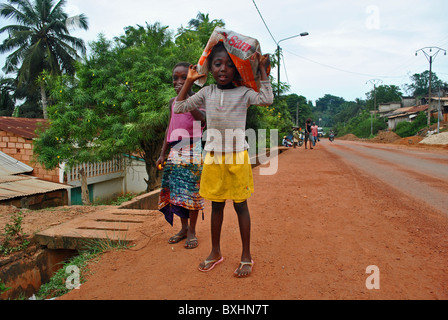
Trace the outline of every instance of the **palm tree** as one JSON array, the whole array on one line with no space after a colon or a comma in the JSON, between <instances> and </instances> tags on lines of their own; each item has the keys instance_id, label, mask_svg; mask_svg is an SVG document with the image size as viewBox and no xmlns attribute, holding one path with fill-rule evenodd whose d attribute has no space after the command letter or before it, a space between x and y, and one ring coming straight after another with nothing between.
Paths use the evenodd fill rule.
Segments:
<instances>
[{"instance_id":1,"label":"palm tree","mask_svg":"<svg viewBox=\"0 0 448 320\"><path fill-rule=\"evenodd\" d=\"M0 116L10 116L14 114L15 108L15 102L16 98L14 93L15 91L15 83L14 79L10 78L6 78L0 75Z\"/></svg>"},{"instance_id":2,"label":"palm tree","mask_svg":"<svg viewBox=\"0 0 448 320\"><path fill-rule=\"evenodd\" d=\"M224 27L225 23L222 19L218 19L210 20L209 13L205 14L200 12L199 11L195 19L191 19L188 24L188 29L193 30L198 32L201 42L205 46L208 41L210 36L215 28L216 27Z\"/></svg>"},{"instance_id":3,"label":"palm tree","mask_svg":"<svg viewBox=\"0 0 448 320\"><path fill-rule=\"evenodd\" d=\"M7 73L16 73L18 86L31 85L36 90L36 85L40 86L41 99L44 117L47 119L45 81L38 81L39 75L44 71L52 75L66 73L73 76L75 72L75 61L79 59L78 50L84 54L86 50L83 39L70 36L68 28L69 22L75 21L78 27L87 30L88 26L87 17L83 14L70 19L63 9L67 0L61 0L57 2L53 0L8 0L8 3L0 5L0 17L16 20L16 24L0 27L0 34L6 31L9 35L0 46L0 53L4 53L12 50L16 50L8 56L3 71Z\"/></svg>"}]
</instances>

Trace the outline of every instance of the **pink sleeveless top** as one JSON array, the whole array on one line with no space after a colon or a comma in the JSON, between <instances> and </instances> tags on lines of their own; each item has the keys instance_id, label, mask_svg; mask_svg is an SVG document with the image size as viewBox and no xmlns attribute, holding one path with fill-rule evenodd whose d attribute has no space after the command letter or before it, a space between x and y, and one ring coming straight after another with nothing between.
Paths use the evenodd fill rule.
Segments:
<instances>
[{"instance_id":1,"label":"pink sleeveless top","mask_svg":"<svg viewBox=\"0 0 448 320\"><path fill-rule=\"evenodd\" d=\"M180 141L184 138L201 138L204 127L201 126L201 122L197 120L192 116L190 112L185 113L181 114L175 114L173 111L173 106L177 99L174 99L173 103L170 107L171 116L171 120L169 126L167 137L167 142L171 143L172 142Z\"/></svg>"}]
</instances>

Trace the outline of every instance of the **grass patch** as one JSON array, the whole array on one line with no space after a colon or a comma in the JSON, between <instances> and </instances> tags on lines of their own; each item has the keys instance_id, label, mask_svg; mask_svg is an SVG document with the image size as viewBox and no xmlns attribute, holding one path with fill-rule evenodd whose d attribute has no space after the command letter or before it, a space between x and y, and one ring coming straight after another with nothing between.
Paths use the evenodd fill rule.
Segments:
<instances>
[{"instance_id":1,"label":"grass patch","mask_svg":"<svg viewBox=\"0 0 448 320\"><path fill-rule=\"evenodd\" d=\"M85 240L84 248L79 255L63 263L63 267L55 273L48 283L42 285L35 296L37 300L52 299L62 296L70 292L78 284L82 284L86 282L86 277L90 272L88 268L88 264L95 261L99 263L99 259L102 254L108 251L128 249L130 246L128 242L124 240L98 239Z\"/></svg>"},{"instance_id":2,"label":"grass patch","mask_svg":"<svg viewBox=\"0 0 448 320\"><path fill-rule=\"evenodd\" d=\"M112 199L97 199L94 201L94 205L98 206L103 205L109 205L118 206L133 199L135 197L139 195L140 194L130 193L126 193L121 195L120 195Z\"/></svg>"},{"instance_id":3,"label":"grass patch","mask_svg":"<svg viewBox=\"0 0 448 320\"><path fill-rule=\"evenodd\" d=\"M23 216L22 212L11 214L10 218L10 222L5 225L3 229L3 233L0 234L0 238L2 238L0 242L0 255L6 256L14 252L25 250L31 242L27 239L27 235L23 231L22 225L23 221Z\"/></svg>"}]
</instances>

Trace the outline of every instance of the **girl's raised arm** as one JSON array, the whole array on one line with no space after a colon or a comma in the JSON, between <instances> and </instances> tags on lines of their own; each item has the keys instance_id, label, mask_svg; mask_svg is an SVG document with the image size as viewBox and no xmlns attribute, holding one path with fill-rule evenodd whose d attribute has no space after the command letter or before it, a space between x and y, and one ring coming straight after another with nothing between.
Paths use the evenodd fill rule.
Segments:
<instances>
[{"instance_id":1,"label":"girl's raised arm","mask_svg":"<svg viewBox=\"0 0 448 320\"><path fill-rule=\"evenodd\" d=\"M179 94L177 98L177 101L182 101L186 99L187 99L189 93L195 81L201 78L206 77L206 74L200 75L197 71L197 65L190 65L189 70L186 81L185 81L184 85Z\"/></svg>"}]
</instances>

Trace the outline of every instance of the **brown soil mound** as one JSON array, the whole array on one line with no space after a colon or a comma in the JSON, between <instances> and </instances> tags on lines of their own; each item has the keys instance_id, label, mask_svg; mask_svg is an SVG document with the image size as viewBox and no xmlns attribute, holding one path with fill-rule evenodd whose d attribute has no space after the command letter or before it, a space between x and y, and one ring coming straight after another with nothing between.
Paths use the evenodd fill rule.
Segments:
<instances>
[{"instance_id":1,"label":"brown soil mound","mask_svg":"<svg viewBox=\"0 0 448 320\"><path fill-rule=\"evenodd\" d=\"M339 138L337 139L344 140L356 141L361 140L353 134L348 134L341 137L337 137Z\"/></svg>"},{"instance_id":2,"label":"brown soil mound","mask_svg":"<svg viewBox=\"0 0 448 320\"><path fill-rule=\"evenodd\" d=\"M418 136L410 136L412 137L407 137L399 139L393 142L394 144L405 145L416 145L425 138Z\"/></svg>"},{"instance_id":3,"label":"brown soil mound","mask_svg":"<svg viewBox=\"0 0 448 320\"><path fill-rule=\"evenodd\" d=\"M371 142L382 143L392 143L402 138L395 133L391 131L380 131L378 135L374 138L370 140Z\"/></svg>"}]
</instances>

